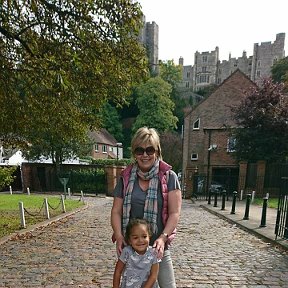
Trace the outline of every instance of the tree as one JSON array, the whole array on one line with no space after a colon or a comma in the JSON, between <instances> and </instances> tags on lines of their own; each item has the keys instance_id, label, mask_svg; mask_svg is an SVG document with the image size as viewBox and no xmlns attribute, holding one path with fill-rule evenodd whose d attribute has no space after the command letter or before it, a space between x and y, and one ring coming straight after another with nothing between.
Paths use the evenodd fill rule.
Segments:
<instances>
[{"instance_id":1,"label":"tree","mask_svg":"<svg viewBox=\"0 0 288 288\"><path fill-rule=\"evenodd\" d=\"M154 127L160 132L170 131L176 128L177 117L173 115L174 104L170 97L171 89L171 85L159 77L151 78L145 83L144 83L137 88L137 97L136 102L138 106L139 110L139 114L133 126L132 131L135 132L139 128L143 126Z\"/></svg>"},{"instance_id":2,"label":"tree","mask_svg":"<svg viewBox=\"0 0 288 288\"><path fill-rule=\"evenodd\" d=\"M0 190L1 190L9 185L13 182L16 177L16 176L12 174L16 171L16 167L0 167Z\"/></svg>"},{"instance_id":3,"label":"tree","mask_svg":"<svg viewBox=\"0 0 288 288\"><path fill-rule=\"evenodd\" d=\"M236 150L235 155L238 160L247 160L253 162L259 160L266 160L270 162L285 161L288 154L288 97L283 94L283 84L274 84L271 79L265 79L260 87L256 87L252 88L246 93L246 97L242 100L239 106L232 108L236 122L241 128L237 129L235 133L236 140L235 147Z\"/></svg>"},{"instance_id":4,"label":"tree","mask_svg":"<svg viewBox=\"0 0 288 288\"><path fill-rule=\"evenodd\" d=\"M181 137L177 132L173 131L172 132L168 132L160 134L163 159L172 166L174 171L180 171L182 167L182 142Z\"/></svg>"},{"instance_id":5,"label":"tree","mask_svg":"<svg viewBox=\"0 0 288 288\"><path fill-rule=\"evenodd\" d=\"M102 125L101 126L107 130L110 134L114 136L114 137L118 142L122 142L123 140L123 129L122 125L120 121L120 117L116 108L112 105L108 103L105 103L100 113L101 115L100 117Z\"/></svg>"},{"instance_id":6,"label":"tree","mask_svg":"<svg viewBox=\"0 0 288 288\"><path fill-rule=\"evenodd\" d=\"M212 94L217 87L217 85L215 84L211 84L202 88L197 91L197 94L202 96L206 98Z\"/></svg>"},{"instance_id":7,"label":"tree","mask_svg":"<svg viewBox=\"0 0 288 288\"><path fill-rule=\"evenodd\" d=\"M172 89L171 94L171 98L175 104L175 107L173 112L176 117L178 118L177 129L179 131L181 131L181 128L184 122L184 108L187 106L185 101L180 95L180 94L178 90L178 86L182 79L182 67L179 65L175 65L173 60L167 60L169 61L164 61L160 63L160 77L171 85Z\"/></svg>"},{"instance_id":8,"label":"tree","mask_svg":"<svg viewBox=\"0 0 288 288\"><path fill-rule=\"evenodd\" d=\"M35 157L38 152L52 158L56 162L74 154L82 141L87 136L87 130L99 127L99 108L110 98L116 103L123 103L130 92L132 85L139 82L147 73L147 60L144 47L139 43L137 37L142 24L142 14L139 4L129 0L119 1L108 0L100 1L59 0L51 1L42 0L24 1L18 0L12 1L1 1L0 28L0 120L1 129L0 140L5 145L16 145L31 151L32 146Z\"/></svg>"},{"instance_id":9,"label":"tree","mask_svg":"<svg viewBox=\"0 0 288 288\"><path fill-rule=\"evenodd\" d=\"M272 76L273 81L280 83L283 82L285 85L285 89L287 92L288 88L288 57L284 57L286 58L283 58L278 61L273 65L271 70Z\"/></svg>"}]
</instances>

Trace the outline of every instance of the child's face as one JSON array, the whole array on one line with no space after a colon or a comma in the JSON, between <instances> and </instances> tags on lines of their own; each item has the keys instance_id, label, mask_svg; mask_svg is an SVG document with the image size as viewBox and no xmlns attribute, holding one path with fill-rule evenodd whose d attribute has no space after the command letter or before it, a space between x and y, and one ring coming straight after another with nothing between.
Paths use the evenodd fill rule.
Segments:
<instances>
[{"instance_id":1,"label":"child's face","mask_svg":"<svg viewBox=\"0 0 288 288\"><path fill-rule=\"evenodd\" d=\"M138 224L140 225L135 225L131 230L131 234L129 238L129 243L138 254L143 254L146 252L147 248L149 245L149 241L150 239L148 231L146 225L142 224Z\"/></svg>"}]
</instances>

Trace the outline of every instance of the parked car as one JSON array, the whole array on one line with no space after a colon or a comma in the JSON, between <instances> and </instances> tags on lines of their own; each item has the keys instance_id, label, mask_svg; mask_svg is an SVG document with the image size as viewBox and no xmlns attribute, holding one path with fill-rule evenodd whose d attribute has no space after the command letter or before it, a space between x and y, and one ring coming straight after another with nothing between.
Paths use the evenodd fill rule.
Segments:
<instances>
[{"instance_id":1,"label":"parked car","mask_svg":"<svg viewBox=\"0 0 288 288\"><path fill-rule=\"evenodd\" d=\"M212 180L210 185L209 187L209 191L210 189L211 193L220 193L225 189L224 185L213 180ZM205 183L204 179L198 181L198 192L197 190L198 194L204 193L203 192L205 191L205 187L206 183Z\"/></svg>"}]
</instances>

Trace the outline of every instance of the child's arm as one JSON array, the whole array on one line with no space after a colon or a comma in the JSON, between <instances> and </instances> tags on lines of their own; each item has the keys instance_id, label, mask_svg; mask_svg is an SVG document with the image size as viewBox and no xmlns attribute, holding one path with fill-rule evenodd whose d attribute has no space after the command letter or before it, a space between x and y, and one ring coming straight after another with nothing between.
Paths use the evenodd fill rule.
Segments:
<instances>
[{"instance_id":1,"label":"child's arm","mask_svg":"<svg viewBox=\"0 0 288 288\"><path fill-rule=\"evenodd\" d=\"M156 281L158 276L159 268L159 263L156 263L151 266L150 274L144 286L142 287L145 288L152 288Z\"/></svg>"},{"instance_id":2,"label":"child's arm","mask_svg":"<svg viewBox=\"0 0 288 288\"><path fill-rule=\"evenodd\" d=\"M120 286L121 275L123 270L125 266L125 265L122 261L118 259L118 260L115 267L113 278L113 288L119 288Z\"/></svg>"}]
</instances>

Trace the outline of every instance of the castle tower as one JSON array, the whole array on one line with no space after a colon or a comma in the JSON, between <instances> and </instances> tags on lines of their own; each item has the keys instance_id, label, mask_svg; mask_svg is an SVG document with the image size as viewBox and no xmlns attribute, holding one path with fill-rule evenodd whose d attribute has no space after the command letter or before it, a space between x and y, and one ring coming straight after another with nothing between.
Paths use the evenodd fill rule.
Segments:
<instances>
[{"instance_id":1,"label":"castle tower","mask_svg":"<svg viewBox=\"0 0 288 288\"><path fill-rule=\"evenodd\" d=\"M148 58L150 70L155 73L158 73L159 69L158 65L159 59L159 29L157 24L153 21L152 23L148 22L149 23L145 23L145 44L147 51Z\"/></svg>"},{"instance_id":2,"label":"castle tower","mask_svg":"<svg viewBox=\"0 0 288 288\"><path fill-rule=\"evenodd\" d=\"M194 76L193 83L194 91L197 91L202 88L209 85L214 84L216 83L217 73L217 67L219 59L219 49L217 46L214 51L208 52L199 53L197 50L194 57L194 73L193 78Z\"/></svg>"},{"instance_id":3,"label":"castle tower","mask_svg":"<svg viewBox=\"0 0 288 288\"><path fill-rule=\"evenodd\" d=\"M261 83L262 79L271 76L271 68L276 61L285 57L284 47L285 43L285 33L280 33L276 35L276 39L274 43L268 42L262 42L260 46L257 42L254 45L253 56L251 72L251 77L250 75L251 80L257 83L257 84Z\"/></svg>"}]
</instances>

